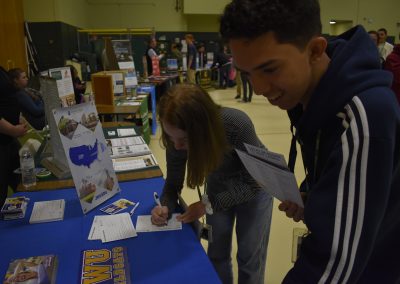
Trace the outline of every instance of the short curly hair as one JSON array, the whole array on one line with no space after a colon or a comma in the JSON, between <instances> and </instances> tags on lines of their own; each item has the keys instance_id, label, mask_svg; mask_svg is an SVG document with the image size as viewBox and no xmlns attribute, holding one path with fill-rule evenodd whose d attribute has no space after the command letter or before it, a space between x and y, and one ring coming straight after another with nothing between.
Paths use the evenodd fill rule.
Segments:
<instances>
[{"instance_id":1,"label":"short curly hair","mask_svg":"<svg viewBox=\"0 0 400 284\"><path fill-rule=\"evenodd\" d=\"M220 34L225 41L232 39L242 38L253 39L262 35L268 32L273 32L279 43L291 43L302 49L313 36L321 35L322 28L320 16L320 9L318 0L234 0L226 6L220 20Z\"/></svg>"}]
</instances>

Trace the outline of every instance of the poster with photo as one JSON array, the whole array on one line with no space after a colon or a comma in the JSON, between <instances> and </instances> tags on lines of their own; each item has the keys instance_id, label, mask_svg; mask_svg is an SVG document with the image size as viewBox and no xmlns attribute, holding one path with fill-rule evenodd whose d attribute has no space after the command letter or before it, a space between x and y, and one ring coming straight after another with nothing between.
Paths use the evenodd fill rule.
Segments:
<instances>
[{"instance_id":1,"label":"poster with photo","mask_svg":"<svg viewBox=\"0 0 400 284\"><path fill-rule=\"evenodd\" d=\"M56 79L57 87L59 96L62 102L62 106L65 107L71 106L75 104L75 99L74 90L71 72L69 67L59 67L61 68L57 68L49 69L48 73L51 78Z\"/></svg>"},{"instance_id":2,"label":"poster with photo","mask_svg":"<svg viewBox=\"0 0 400 284\"><path fill-rule=\"evenodd\" d=\"M112 44L115 55L117 59L119 69L129 71L125 77L125 87L129 88L137 86L138 84L136 73L135 66L132 53L131 42L128 40L112 40Z\"/></svg>"},{"instance_id":3,"label":"poster with photo","mask_svg":"<svg viewBox=\"0 0 400 284\"><path fill-rule=\"evenodd\" d=\"M53 109L53 113L57 127L71 172L82 209L85 214L97 206L110 198L120 191L120 189L106 143L101 125L94 102L90 102L66 108Z\"/></svg>"}]
</instances>

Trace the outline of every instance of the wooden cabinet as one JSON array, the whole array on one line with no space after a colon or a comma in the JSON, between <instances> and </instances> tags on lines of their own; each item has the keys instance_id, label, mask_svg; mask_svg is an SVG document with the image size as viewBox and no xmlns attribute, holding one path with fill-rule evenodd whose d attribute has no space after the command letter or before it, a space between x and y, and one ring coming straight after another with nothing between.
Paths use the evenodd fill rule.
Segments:
<instances>
[{"instance_id":1,"label":"wooden cabinet","mask_svg":"<svg viewBox=\"0 0 400 284\"><path fill-rule=\"evenodd\" d=\"M25 49L24 30L24 24L23 5L22 0L0 0L0 63L6 70L18 67L27 70L27 62Z\"/></svg>"}]
</instances>

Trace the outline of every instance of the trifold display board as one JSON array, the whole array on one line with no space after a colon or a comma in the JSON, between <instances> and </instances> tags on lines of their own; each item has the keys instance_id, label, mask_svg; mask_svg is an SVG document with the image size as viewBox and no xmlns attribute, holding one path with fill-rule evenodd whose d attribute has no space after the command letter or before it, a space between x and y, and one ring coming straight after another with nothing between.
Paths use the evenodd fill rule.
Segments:
<instances>
[{"instance_id":1,"label":"trifold display board","mask_svg":"<svg viewBox=\"0 0 400 284\"><path fill-rule=\"evenodd\" d=\"M62 105L62 101L59 96L57 84L56 80L48 77L41 77L40 80L41 92L44 100L46 120L48 121L49 129L51 138L46 138L44 148L45 148L44 152L46 152L46 147L51 146L51 157L46 157L40 161L44 166L50 170L53 174L59 178L65 178L70 177L70 173L63 148L61 140L58 134L57 126L52 113L52 109L58 108Z\"/></svg>"},{"instance_id":2,"label":"trifold display board","mask_svg":"<svg viewBox=\"0 0 400 284\"><path fill-rule=\"evenodd\" d=\"M54 109L53 113L57 128L75 185L83 212L86 213L113 196L120 191L119 185L107 147L101 124L99 120L96 108L93 102L89 102L70 107Z\"/></svg>"}]
</instances>

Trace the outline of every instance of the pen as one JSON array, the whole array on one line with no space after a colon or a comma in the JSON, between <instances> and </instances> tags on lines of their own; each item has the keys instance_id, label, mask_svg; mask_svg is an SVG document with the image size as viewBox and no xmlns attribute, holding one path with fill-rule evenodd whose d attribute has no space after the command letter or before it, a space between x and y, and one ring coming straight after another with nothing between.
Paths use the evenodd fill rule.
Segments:
<instances>
[{"instance_id":1,"label":"pen","mask_svg":"<svg viewBox=\"0 0 400 284\"><path fill-rule=\"evenodd\" d=\"M130 212L131 217L132 216L134 212L139 205L140 202L137 202Z\"/></svg>"},{"instance_id":2,"label":"pen","mask_svg":"<svg viewBox=\"0 0 400 284\"><path fill-rule=\"evenodd\" d=\"M157 193L158 192L155 192L153 193L154 199L156 203L159 207L162 207L159 197Z\"/></svg>"},{"instance_id":3,"label":"pen","mask_svg":"<svg viewBox=\"0 0 400 284\"><path fill-rule=\"evenodd\" d=\"M155 192L153 193L154 199L157 205L161 208L162 208L162 206L158 195L157 192ZM166 221L164 225L167 225L168 223L168 221Z\"/></svg>"}]
</instances>

